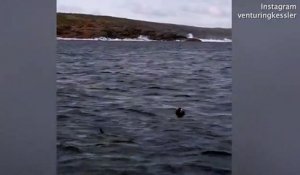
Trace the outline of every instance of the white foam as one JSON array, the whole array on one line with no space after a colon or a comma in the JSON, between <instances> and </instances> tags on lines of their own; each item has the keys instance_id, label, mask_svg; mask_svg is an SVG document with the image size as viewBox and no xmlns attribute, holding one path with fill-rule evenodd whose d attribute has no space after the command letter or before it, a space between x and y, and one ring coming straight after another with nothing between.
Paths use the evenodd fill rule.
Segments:
<instances>
[{"instance_id":1,"label":"white foam","mask_svg":"<svg viewBox=\"0 0 300 175\"><path fill-rule=\"evenodd\" d=\"M83 41L159 41L157 40L152 40L147 36L140 35L138 38L126 38L122 39L118 38L108 38L104 37L94 38L67 38L57 37L57 40L65 40L70 41L74 40ZM199 39L203 42L232 42L232 40L230 39L225 38L223 39ZM177 42L181 42L185 40L176 40Z\"/></svg>"},{"instance_id":2,"label":"white foam","mask_svg":"<svg viewBox=\"0 0 300 175\"><path fill-rule=\"evenodd\" d=\"M191 39L194 38L193 34L192 33L188 33L187 36L187 38Z\"/></svg>"},{"instance_id":3,"label":"white foam","mask_svg":"<svg viewBox=\"0 0 300 175\"><path fill-rule=\"evenodd\" d=\"M126 38L122 39L118 38L109 38L105 37L93 38L67 38L57 37L57 40L77 40L81 41L79 40L88 41L156 41L150 39L146 36L141 35L137 38Z\"/></svg>"},{"instance_id":4,"label":"white foam","mask_svg":"<svg viewBox=\"0 0 300 175\"><path fill-rule=\"evenodd\" d=\"M225 38L223 39L199 39L203 42L232 42L232 40L230 39Z\"/></svg>"}]
</instances>

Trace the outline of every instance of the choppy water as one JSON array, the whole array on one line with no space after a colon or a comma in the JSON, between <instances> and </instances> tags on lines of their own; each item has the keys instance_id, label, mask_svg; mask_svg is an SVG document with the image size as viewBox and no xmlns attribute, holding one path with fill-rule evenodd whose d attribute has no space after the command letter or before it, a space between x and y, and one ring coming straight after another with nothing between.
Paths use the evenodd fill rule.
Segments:
<instances>
[{"instance_id":1,"label":"choppy water","mask_svg":"<svg viewBox=\"0 0 300 175\"><path fill-rule=\"evenodd\" d=\"M112 42L90 41L58 41L57 74L58 132L58 173L65 175L69 174L76 175L96 174L103 175L175 175L200 175L231 174L231 43L157 42ZM186 117L179 119L175 115L175 109L178 105L186 109Z\"/></svg>"}]
</instances>

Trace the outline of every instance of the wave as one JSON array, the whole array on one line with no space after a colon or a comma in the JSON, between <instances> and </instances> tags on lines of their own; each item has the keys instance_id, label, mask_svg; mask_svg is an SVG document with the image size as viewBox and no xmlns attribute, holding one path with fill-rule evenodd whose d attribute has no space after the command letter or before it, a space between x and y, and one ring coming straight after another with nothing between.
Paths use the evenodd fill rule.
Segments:
<instances>
[{"instance_id":1,"label":"wave","mask_svg":"<svg viewBox=\"0 0 300 175\"><path fill-rule=\"evenodd\" d=\"M74 40L77 41L161 41L159 40L152 40L147 36L140 35L139 37L135 38L122 38L124 39L116 38L109 38L105 37L93 38L69 38L57 37L57 40L74 41ZM223 39L199 39L203 42L232 42L232 40L230 39L225 38ZM174 41L180 42L184 42L184 40L176 40Z\"/></svg>"},{"instance_id":2,"label":"wave","mask_svg":"<svg viewBox=\"0 0 300 175\"><path fill-rule=\"evenodd\" d=\"M116 38L109 38L105 37L93 38L67 38L57 37L58 40L76 40L93 41L156 41L150 39L146 36L140 35L139 37L135 38L122 38L124 39Z\"/></svg>"},{"instance_id":3,"label":"wave","mask_svg":"<svg viewBox=\"0 0 300 175\"><path fill-rule=\"evenodd\" d=\"M199 39L203 42L232 42L232 40L230 39L225 38L223 39Z\"/></svg>"}]
</instances>

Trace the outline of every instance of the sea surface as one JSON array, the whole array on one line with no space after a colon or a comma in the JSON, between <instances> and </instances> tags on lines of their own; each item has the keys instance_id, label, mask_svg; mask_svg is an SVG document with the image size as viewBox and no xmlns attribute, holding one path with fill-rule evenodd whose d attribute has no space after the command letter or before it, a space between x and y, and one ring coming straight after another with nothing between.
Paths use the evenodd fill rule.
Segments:
<instances>
[{"instance_id":1,"label":"sea surface","mask_svg":"<svg viewBox=\"0 0 300 175\"><path fill-rule=\"evenodd\" d=\"M58 41L57 56L57 142L58 174L65 175L224 175L231 174L231 142L232 121L231 111L232 107L231 96L232 91L231 60L231 43L163 42L129 42L81 41ZM185 108L186 114L183 118L177 118L174 111L178 107Z\"/></svg>"}]
</instances>

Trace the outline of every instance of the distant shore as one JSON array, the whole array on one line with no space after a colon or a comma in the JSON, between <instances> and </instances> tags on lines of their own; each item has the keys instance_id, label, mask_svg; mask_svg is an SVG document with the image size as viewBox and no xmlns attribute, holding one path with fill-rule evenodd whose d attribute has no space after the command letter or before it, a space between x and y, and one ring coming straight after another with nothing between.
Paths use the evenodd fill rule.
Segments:
<instances>
[{"instance_id":1,"label":"distant shore","mask_svg":"<svg viewBox=\"0 0 300 175\"><path fill-rule=\"evenodd\" d=\"M222 40L225 38L231 39L231 29L217 28L206 28L189 26L172 24L168 24L151 22L120 18L105 16L97 16L81 14L77 14L57 13L57 36L61 38L73 38L86 40L88 39L103 38L99 40L105 40L106 37L109 41L114 40L128 40L157 41L178 41L191 40L188 36L190 34L192 34L194 38L192 40L197 41L197 38L203 38L217 40ZM138 38L142 36L148 38Z\"/></svg>"},{"instance_id":2,"label":"distant shore","mask_svg":"<svg viewBox=\"0 0 300 175\"><path fill-rule=\"evenodd\" d=\"M118 38L111 39L113 38L106 38L102 37L98 38L71 38L57 37L57 40L72 41L113 41L122 41L126 42L130 41L145 42L153 42L166 41L164 40L151 40L148 38L141 38L143 37L137 38L126 38L122 39ZM229 43L233 41L230 39L225 38L225 39L220 40L216 39L199 39L199 42L216 42ZM174 42L189 42L191 41L185 40L174 40Z\"/></svg>"}]
</instances>

